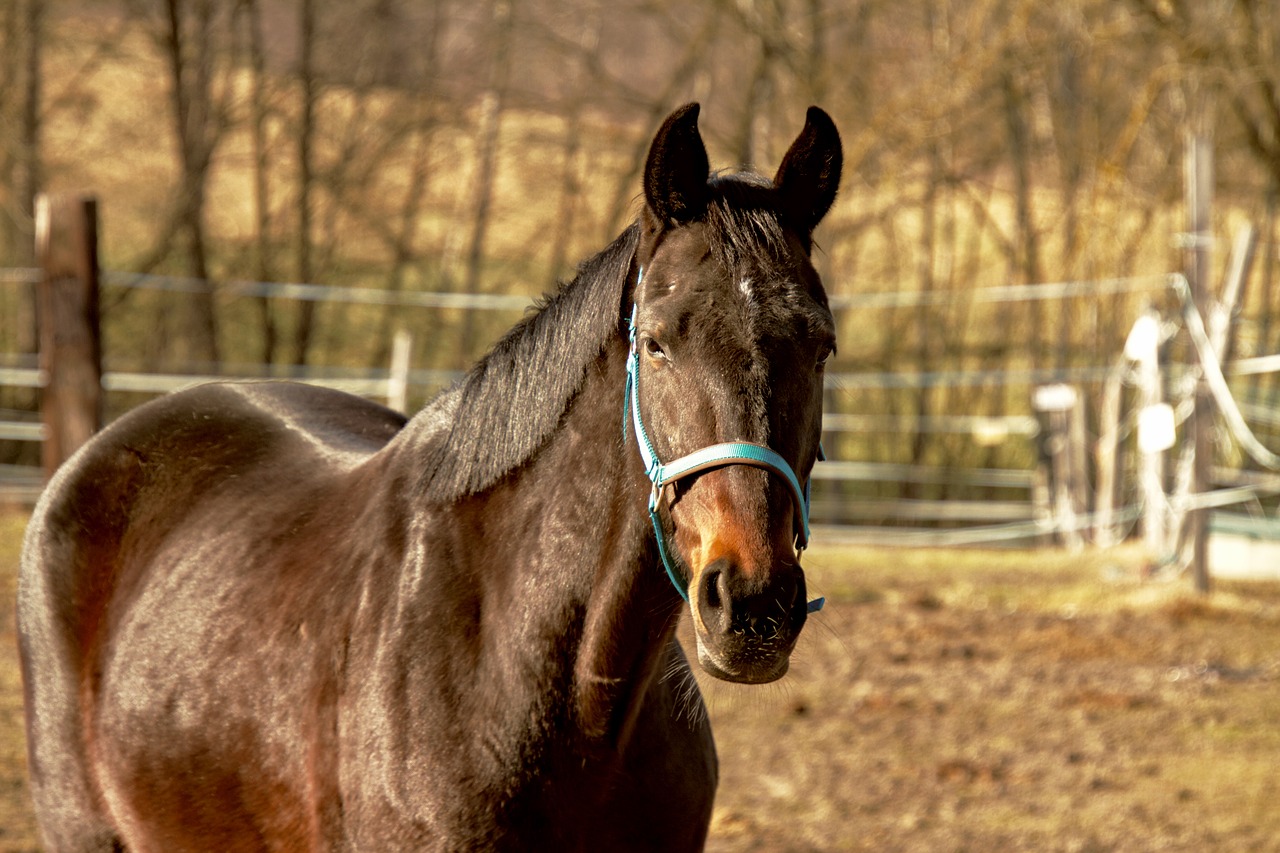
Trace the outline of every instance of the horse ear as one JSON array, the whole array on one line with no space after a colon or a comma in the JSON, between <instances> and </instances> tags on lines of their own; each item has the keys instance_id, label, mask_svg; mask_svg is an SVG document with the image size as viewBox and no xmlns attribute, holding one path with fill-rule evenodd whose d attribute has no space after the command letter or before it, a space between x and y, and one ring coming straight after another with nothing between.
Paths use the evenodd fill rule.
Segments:
<instances>
[{"instance_id":1,"label":"horse ear","mask_svg":"<svg viewBox=\"0 0 1280 853\"><path fill-rule=\"evenodd\" d=\"M785 213L791 217L796 225L807 233L811 233L832 206L838 190L842 167L842 152L841 141L835 124L826 112L814 105L808 108L805 126L785 156L774 179Z\"/></svg>"},{"instance_id":2,"label":"horse ear","mask_svg":"<svg viewBox=\"0 0 1280 853\"><path fill-rule=\"evenodd\" d=\"M692 103L679 108L667 118L655 136L647 157L644 179L644 190L648 207L661 224L686 223L700 217L705 211L709 200L708 181L710 166L705 147L697 127L700 104Z\"/></svg>"}]
</instances>

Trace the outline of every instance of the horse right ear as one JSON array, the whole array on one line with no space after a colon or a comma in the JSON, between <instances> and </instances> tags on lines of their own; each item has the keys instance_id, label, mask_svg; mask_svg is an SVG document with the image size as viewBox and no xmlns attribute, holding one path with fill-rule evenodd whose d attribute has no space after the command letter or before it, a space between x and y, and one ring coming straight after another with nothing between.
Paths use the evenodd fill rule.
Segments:
<instances>
[{"instance_id":1,"label":"horse right ear","mask_svg":"<svg viewBox=\"0 0 1280 853\"><path fill-rule=\"evenodd\" d=\"M695 220L704 213L709 202L708 180L710 167L705 147L697 127L700 104L692 103L679 108L668 117L656 134L650 148L645 167L644 189L647 206L661 225L682 224Z\"/></svg>"},{"instance_id":2,"label":"horse right ear","mask_svg":"<svg viewBox=\"0 0 1280 853\"><path fill-rule=\"evenodd\" d=\"M795 225L810 234L831 207L837 194L842 168L842 147L838 131L830 116L818 107L809 107L804 128L787 153L774 178L784 210L790 215Z\"/></svg>"}]
</instances>

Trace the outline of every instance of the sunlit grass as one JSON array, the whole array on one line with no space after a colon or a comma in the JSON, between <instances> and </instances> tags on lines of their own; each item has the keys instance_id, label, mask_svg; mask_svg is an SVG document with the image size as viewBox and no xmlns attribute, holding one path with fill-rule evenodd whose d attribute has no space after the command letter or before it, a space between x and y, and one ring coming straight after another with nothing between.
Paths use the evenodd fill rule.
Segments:
<instances>
[{"instance_id":1,"label":"sunlit grass","mask_svg":"<svg viewBox=\"0 0 1280 853\"><path fill-rule=\"evenodd\" d=\"M26 517L24 513L6 511L0 506L0 852L13 853L36 850L35 825L26 791L26 762L21 683L17 662L14 617L14 602L16 598L17 569Z\"/></svg>"}]
</instances>

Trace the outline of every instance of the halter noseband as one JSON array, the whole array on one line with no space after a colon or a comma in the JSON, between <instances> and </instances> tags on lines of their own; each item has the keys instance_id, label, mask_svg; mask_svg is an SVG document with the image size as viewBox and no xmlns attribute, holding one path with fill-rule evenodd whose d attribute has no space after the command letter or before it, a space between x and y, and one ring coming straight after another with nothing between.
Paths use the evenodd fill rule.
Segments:
<instances>
[{"instance_id":1,"label":"halter noseband","mask_svg":"<svg viewBox=\"0 0 1280 853\"><path fill-rule=\"evenodd\" d=\"M740 464L761 468L782 477L790 489L794 510L795 547L798 553L806 548L809 538L809 481L802 487L793 469L782 456L770 448L759 443L740 441L713 444L664 464L659 459L642 421L639 402L639 357L637 343L636 320L638 305L634 305L629 324L629 346L623 427L625 441L627 421L631 422L648 479L652 485L648 509L663 566L670 581L684 600L688 601L687 585L676 569L667 547L658 513L658 506L665 486L692 475L715 468ZM818 598L808 603L808 612L820 611L826 599ZM819 446L818 460L824 456Z\"/></svg>"}]
</instances>

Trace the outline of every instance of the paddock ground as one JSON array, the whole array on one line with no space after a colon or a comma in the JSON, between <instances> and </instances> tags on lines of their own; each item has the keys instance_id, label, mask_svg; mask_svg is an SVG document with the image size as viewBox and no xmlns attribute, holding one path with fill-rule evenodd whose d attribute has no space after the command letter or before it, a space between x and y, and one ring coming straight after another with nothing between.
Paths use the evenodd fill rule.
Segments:
<instances>
[{"instance_id":1,"label":"paddock ground","mask_svg":"<svg viewBox=\"0 0 1280 853\"><path fill-rule=\"evenodd\" d=\"M787 679L752 689L701 680L718 740L722 777L709 847L713 851L1201 851L1280 850L1280 581L1221 581L1207 600L1190 594L1186 580L1143 580L1141 555L1130 547L1109 552L901 550L815 547L806 557L813 593L827 595L827 608L807 626ZM26 788L20 690L13 634L14 577L23 517L0 512L0 852L37 850Z\"/></svg>"}]
</instances>

